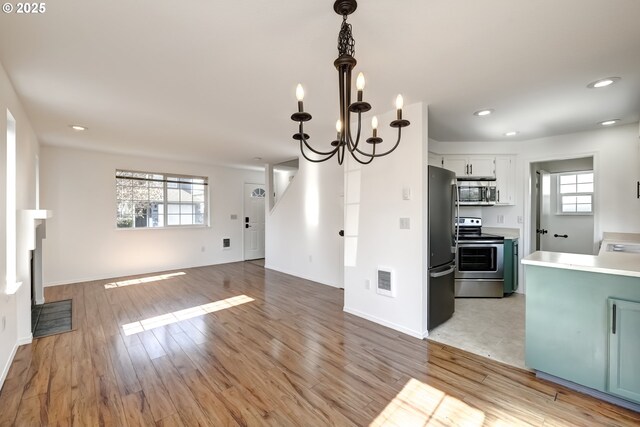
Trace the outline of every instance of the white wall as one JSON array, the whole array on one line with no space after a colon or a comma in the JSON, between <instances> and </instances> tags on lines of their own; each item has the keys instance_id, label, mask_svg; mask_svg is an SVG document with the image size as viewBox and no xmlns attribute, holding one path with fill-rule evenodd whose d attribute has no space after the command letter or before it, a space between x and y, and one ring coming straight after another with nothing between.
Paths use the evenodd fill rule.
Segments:
<instances>
[{"instance_id":1,"label":"white wall","mask_svg":"<svg viewBox=\"0 0 640 427\"><path fill-rule=\"evenodd\" d=\"M529 212L529 163L549 160L593 156L596 185L595 199L597 212L595 218L595 240L600 240L604 231L631 232L640 232L640 199L636 198L636 183L640 175L640 145L638 137L638 124L633 124L599 129L591 131L523 141L469 142L448 142L430 141L430 151L442 154L517 154L516 169L516 206L476 208L464 211L468 214L480 214L486 227L508 227L520 229L520 235L524 242L521 245L523 256L530 252L531 240L525 232L531 228L527 220L531 214L525 216L525 212ZM497 224L497 215L504 215L505 224ZM517 222L518 216L523 216L525 220L522 224Z\"/></svg>"},{"instance_id":2,"label":"white wall","mask_svg":"<svg viewBox=\"0 0 640 427\"><path fill-rule=\"evenodd\" d=\"M0 225L0 277L2 281L0 295L0 316L6 320L5 329L0 328L0 387L3 382L12 359L19 343L27 343L31 341L30 318L30 259L26 239L27 233L20 222L16 227L16 261L17 281L24 283L15 294L5 295L5 279L7 271L6 260L6 141L7 132L6 111L8 108L17 122L17 138L16 207L20 218L20 211L26 209L34 209L36 204L35 199L35 160L40 147L27 117L5 71L0 64Z\"/></svg>"},{"instance_id":3,"label":"white wall","mask_svg":"<svg viewBox=\"0 0 640 427\"><path fill-rule=\"evenodd\" d=\"M297 172L296 170L273 170L273 190L270 194L274 194L274 203L280 200L294 178Z\"/></svg>"},{"instance_id":4,"label":"white wall","mask_svg":"<svg viewBox=\"0 0 640 427\"><path fill-rule=\"evenodd\" d=\"M43 146L40 157L41 195L41 208L53 210L55 216L47 222L47 236L43 245L43 272L45 285L51 285L229 262L242 260L243 201L244 183L264 183L264 172L210 166L199 164L120 155L66 148ZM210 227L123 230L116 228L115 169L200 175L209 177L210 215ZM231 250L222 250L222 238L231 238ZM238 219L230 220L231 214L236 214Z\"/></svg>"},{"instance_id":5,"label":"white wall","mask_svg":"<svg viewBox=\"0 0 640 427\"><path fill-rule=\"evenodd\" d=\"M410 127L404 129L400 146L391 155L374 160L371 164L362 167L350 161L345 171L347 212L345 220L346 229L345 254L345 311L365 318L417 337L423 337L426 333L426 272L425 268L426 241L427 135L427 107L421 103L411 105L404 109L404 117L412 122ZM378 266L390 267L395 273L396 296L390 297L376 293L376 278ZM382 137L386 139L385 145L395 141L395 133L385 125L395 119L395 110L379 116ZM400 217L410 218L410 230L399 229ZM411 200L403 200L404 188L411 190ZM363 135L370 135L370 129L364 128ZM366 280L372 285L367 289Z\"/></svg>"},{"instance_id":6,"label":"white wall","mask_svg":"<svg viewBox=\"0 0 640 427\"><path fill-rule=\"evenodd\" d=\"M301 158L299 170L272 210L266 209L266 268L272 269L332 286L343 287L341 247L343 243L338 233L343 227L343 173L335 158L323 163L311 163ZM270 206L274 183L271 164L266 171L268 202L265 206Z\"/></svg>"}]
</instances>

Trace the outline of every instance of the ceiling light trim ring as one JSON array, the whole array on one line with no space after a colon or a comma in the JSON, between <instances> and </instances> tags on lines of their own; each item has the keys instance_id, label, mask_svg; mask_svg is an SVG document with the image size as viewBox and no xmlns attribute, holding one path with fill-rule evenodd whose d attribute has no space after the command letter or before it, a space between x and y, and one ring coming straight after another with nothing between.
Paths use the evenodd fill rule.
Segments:
<instances>
[{"instance_id":1,"label":"ceiling light trim ring","mask_svg":"<svg viewBox=\"0 0 640 427\"><path fill-rule=\"evenodd\" d=\"M594 81L588 84L586 88L594 89L598 89L608 87L616 83L622 79L619 77L605 77L607 78L602 78ZM604 84L604 82L609 82L611 83Z\"/></svg>"},{"instance_id":2,"label":"ceiling light trim ring","mask_svg":"<svg viewBox=\"0 0 640 427\"><path fill-rule=\"evenodd\" d=\"M484 108L486 109L481 109L474 112L473 115L480 117L484 117L493 114L495 110L494 109L490 109Z\"/></svg>"}]
</instances>

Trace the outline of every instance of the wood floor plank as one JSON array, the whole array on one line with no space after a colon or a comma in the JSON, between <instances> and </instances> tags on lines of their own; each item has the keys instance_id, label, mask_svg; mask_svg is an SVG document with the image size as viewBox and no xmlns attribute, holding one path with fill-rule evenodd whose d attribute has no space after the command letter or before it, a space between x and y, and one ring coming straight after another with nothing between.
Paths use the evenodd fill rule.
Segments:
<instances>
[{"instance_id":1,"label":"wood floor plank","mask_svg":"<svg viewBox=\"0 0 640 427\"><path fill-rule=\"evenodd\" d=\"M160 379L143 346L133 346L128 349L137 376L140 382L151 411L156 422L173 415L177 411L168 395L168 392Z\"/></svg>"},{"instance_id":2,"label":"wood floor plank","mask_svg":"<svg viewBox=\"0 0 640 427\"><path fill-rule=\"evenodd\" d=\"M155 366L159 376L164 384L172 401L181 417L187 425L195 427L204 427L213 426L204 414L198 403L178 372L167 357L163 356L152 360L153 365Z\"/></svg>"},{"instance_id":3,"label":"wood floor plank","mask_svg":"<svg viewBox=\"0 0 640 427\"><path fill-rule=\"evenodd\" d=\"M30 344L19 347L13 362L9 370L0 394L0 422L0 426L7 426L12 424L16 417L21 400L23 396L25 384L27 381L27 376L29 372L33 351L33 345Z\"/></svg>"},{"instance_id":4,"label":"wood floor plank","mask_svg":"<svg viewBox=\"0 0 640 427\"><path fill-rule=\"evenodd\" d=\"M48 425L67 425L71 414L71 406L72 392L71 388L72 382L72 333L65 333L55 336L55 340L52 357L50 378L46 401L48 417Z\"/></svg>"},{"instance_id":5,"label":"wood floor plank","mask_svg":"<svg viewBox=\"0 0 640 427\"><path fill-rule=\"evenodd\" d=\"M156 425L148 403L144 394L142 391L137 391L122 397L123 406L127 423L129 427L142 427L149 426L151 427Z\"/></svg>"},{"instance_id":6,"label":"wood floor plank","mask_svg":"<svg viewBox=\"0 0 640 427\"><path fill-rule=\"evenodd\" d=\"M28 375L27 383L24 387L23 399L27 399L40 395L46 394L48 388L53 348L56 339L55 335L38 339L33 346L33 353Z\"/></svg>"},{"instance_id":7,"label":"wood floor plank","mask_svg":"<svg viewBox=\"0 0 640 427\"><path fill-rule=\"evenodd\" d=\"M427 340L419 340L343 312L343 291L262 268L252 263L232 263L45 288L46 300L73 299L73 333L38 339L18 351L0 395L0 425L113 426L122 427L143 426L337 426L480 425L640 426L640 414L536 378L532 373Z\"/></svg>"}]
</instances>

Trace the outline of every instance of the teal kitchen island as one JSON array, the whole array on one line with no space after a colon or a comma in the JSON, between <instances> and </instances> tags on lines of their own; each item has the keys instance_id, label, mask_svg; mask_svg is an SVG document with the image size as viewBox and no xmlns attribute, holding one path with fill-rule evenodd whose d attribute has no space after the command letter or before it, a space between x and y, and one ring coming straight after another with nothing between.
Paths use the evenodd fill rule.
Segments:
<instances>
[{"instance_id":1,"label":"teal kitchen island","mask_svg":"<svg viewBox=\"0 0 640 427\"><path fill-rule=\"evenodd\" d=\"M598 256L547 252L535 252L523 259L526 287L525 362L528 367L535 370L538 376L554 381L635 410L640 410L640 253L624 253L607 251L605 241Z\"/></svg>"}]
</instances>

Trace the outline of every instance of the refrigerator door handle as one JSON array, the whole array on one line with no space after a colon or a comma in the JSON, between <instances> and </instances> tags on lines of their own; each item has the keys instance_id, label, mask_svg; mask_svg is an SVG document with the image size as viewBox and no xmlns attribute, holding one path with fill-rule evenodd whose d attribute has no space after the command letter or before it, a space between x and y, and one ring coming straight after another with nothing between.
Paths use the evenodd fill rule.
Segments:
<instances>
[{"instance_id":1,"label":"refrigerator door handle","mask_svg":"<svg viewBox=\"0 0 640 427\"><path fill-rule=\"evenodd\" d=\"M452 248L452 253L454 254L454 258L457 262L458 245L459 237L459 230L458 223L460 216L460 207L459 192L459 188L456 181L454 179L453 186L454 184L455 200L455 205L456 209L454 221L455 233L455 240L454 245Z\"/></svg>"},{"instance_id":2,"label":"refrigerator door handle","mask_svg":"<svg viewBox=\"0 0 640 427\"><path fill-rule=\"evenodd\" d=\"M435 278L442 277L450 274L455 271L455 265L452 265L450 268L441 272L435 273L429 273L430 277Z\"/></svg>"}]
</instances>

